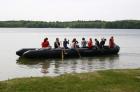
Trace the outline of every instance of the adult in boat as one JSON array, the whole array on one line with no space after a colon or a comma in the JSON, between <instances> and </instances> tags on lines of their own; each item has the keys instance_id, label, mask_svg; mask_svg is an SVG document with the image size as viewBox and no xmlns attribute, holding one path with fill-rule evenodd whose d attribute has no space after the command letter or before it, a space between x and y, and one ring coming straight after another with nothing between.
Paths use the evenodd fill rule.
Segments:
<instances>
[{"instance_id":1,"label":"adult in boat","mask_svg":"<svg viewBox=\"0 0 140 92\"><path fill-rule=\"evenodd\" d=\"M47 36L42 43L41 46L42 44L42 48L49 48L50 46Z\"/></svg>"},{"instance_id":2,"label":"adult in boat","mask_svg":"<svg viewBox=\"0 0 140 92\"><path fill-rule=\"evenodd\" d=\"M109 40L109 48L114 48L115 47L114 38L112 35L111 38Z\"/></svg>"},{"instance_id":3,"label":"adult in boat","mask_svg":"<svg viewBox=\"0 0 140 92\"><path fill-rule=\"evenodd\" d=\"M65 38L63 42L63 47L66 49L68 49L68 46L67 45L69 44L69 40L68 40Z\"/></svg>"},{"instance_id":4,"label":"adult in boat","mask_svg":"<svg viewBox=\"0 0 140 92\"><path fill-rule=\"evenodd\" d=\"M75 37L72 41L71 49L72 48L79 48L78 42Z\"/></svg>"},{"instance_id":5,"label":"adult in boat","mask_svg":"<svg viewBox=\"0 0 140 92\"><path fill-rule=\"evenodd\" d=\"M83 39L82 37L81 46L82 48L86 48L87 46L87 42L84 37Z\"/></svg>"},{"instance_id":6,"label":"adult in boat","mask_svg":"<svg viewBox=\"0 0 140 92\"><path fill-rule=\"evenodd\" d=\"M105 38L102 38L100 44L100 48L103 48L105 44L106 40Z\"/></svg>"},{"instance_id":7,"label":"adult in boat","mask_svg":"<svg viewBox=\"0 0 140 92\"><path fill-rule=\"evenodd\" d=\"M95 47L98 48L100 47L100 45L99 41L95 38Z\"/></svg>"},{"instance_id":8,"label":"adult in boat","mask_svg":"<svg viewBox=\"0 0 140 92\"><path fill-rule=\"evenodd\" d=\"M54 43L54 48L60 48L60 45L59 38L56 38L56 41Z\"/></svg>"},{"instance_id":9,"label":"adult in boat","mask_svg":"<svg viewBox=\"0 0 140 92\"><path fill-rule=\"evenodd\" d=\"M91 37L88 42L88 48L91 49L93 48L93 42Z\"/></svg>"}]
</instances>

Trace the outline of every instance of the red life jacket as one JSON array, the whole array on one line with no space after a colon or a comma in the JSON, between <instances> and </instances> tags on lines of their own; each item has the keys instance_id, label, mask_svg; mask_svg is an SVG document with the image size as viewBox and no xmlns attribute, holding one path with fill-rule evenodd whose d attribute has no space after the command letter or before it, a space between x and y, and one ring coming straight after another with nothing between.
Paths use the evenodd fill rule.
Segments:
<instances>
[{"instance_id":1,"label":"red life jacket","mask_svg":"<svg viewBox=\"0 0 140 92\"><path fill-rule=\"evenodd\" d=\"M115 40L111 39L109 41L109 46L110 48L114 48L115 44L114 45L114 41Z\"/></svg>"},{"instance_id":2,"label":"red life jacket","mask_svg":"<svg viewBox=\"0 0 140 92\"><path fill-rule=\"evenodd\" d=\"M92 48L93 46L93 44L91 40L88 42L88 48Z\"/></svg>"},{"instance_id":3,"label":"red life jacket","mask_svg":"<svg viewBox=\"0 0 140 92\"><path fill-rule=\"evenodd\" d=\"M46 42L42 42L42 48L44 48L49 46L49 41L44 41Z\"/></svg>"}]
</instances>

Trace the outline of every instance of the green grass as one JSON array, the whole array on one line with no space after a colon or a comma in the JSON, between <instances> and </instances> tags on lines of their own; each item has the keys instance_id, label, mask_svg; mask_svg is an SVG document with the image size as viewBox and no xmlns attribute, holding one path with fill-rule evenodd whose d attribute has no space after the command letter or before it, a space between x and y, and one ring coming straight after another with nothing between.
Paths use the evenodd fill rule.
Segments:
<instances>
[{"instance_id":1,"label":"green grass","mask_svg":"<svg viewBox=\"0 0 140 92\"><path fill-rule=\"evenodd\" d=\"M23 78L19 78L0 82L0 92L140 92L140 69L129 69L127 70L113 70L99 71L91 73L70 74L66 74L61 76L55 77L39 77Z\"/></svg>"}]
</instances>

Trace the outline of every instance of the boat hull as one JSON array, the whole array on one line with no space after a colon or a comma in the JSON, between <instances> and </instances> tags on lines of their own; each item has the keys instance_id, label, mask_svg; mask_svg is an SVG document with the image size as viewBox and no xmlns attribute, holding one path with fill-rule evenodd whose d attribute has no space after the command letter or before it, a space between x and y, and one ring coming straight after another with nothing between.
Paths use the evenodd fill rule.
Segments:
<instances>
[{"instance_id":1,"label":"boat hull","mask_svg":"<svg viewBox=\"0 0 140 92\"><path fill-rule=\"evenodd\" d=\"M95 47L91 49L85 48L68 49L59 48L57 49L46 49L42 48L44 49L28 48L22 49L16 52L17 55L22 57L31 58L69 58L82 57L93 56L106 55L117 54L119 52L120 48L121 47L117 46L114 48L109 48L108 46L104 46L106 47L100 49L96 48Z\"/></svg>"}]
</instances>

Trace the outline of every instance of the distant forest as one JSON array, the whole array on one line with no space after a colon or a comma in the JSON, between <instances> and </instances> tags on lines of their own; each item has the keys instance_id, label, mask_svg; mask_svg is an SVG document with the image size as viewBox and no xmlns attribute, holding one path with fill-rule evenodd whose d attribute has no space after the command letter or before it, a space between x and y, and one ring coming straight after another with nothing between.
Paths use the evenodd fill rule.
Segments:
<instances>
[{"instance_id":1,"label":"distant forest","mask_svg":"<svg viewBox=\"0 0 140 92\"><path fill-rule=\"evenodd\" d=\"M107 28L122 29L140 29L140 20L129 20L113 21L102 21L98 20L94 21L72 21L62 22L58 21L54 22L36 21L26 21L22 20L20 21L0 21L0 27L13 28Z\"/></svg>"}]
</instances>

